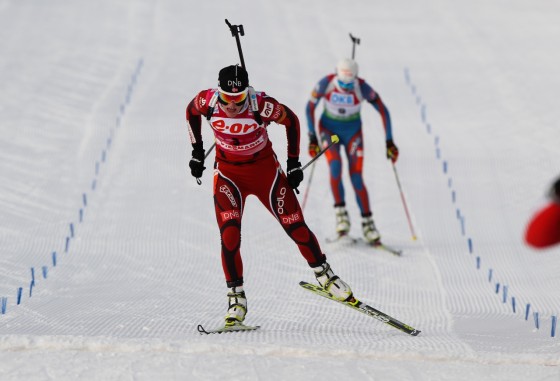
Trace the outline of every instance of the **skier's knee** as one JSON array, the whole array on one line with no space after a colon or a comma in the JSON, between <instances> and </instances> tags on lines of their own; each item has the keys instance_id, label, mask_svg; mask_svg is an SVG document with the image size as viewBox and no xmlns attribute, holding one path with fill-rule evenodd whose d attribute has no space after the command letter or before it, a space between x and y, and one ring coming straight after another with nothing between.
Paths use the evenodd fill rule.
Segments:
<instances>
[{"instance_id":1,"label":"skier's knee","mask_svg":"<svg viewBox=\"0 0 560 381\"><path fill-rule=\"evenodd\" d=\"M296 242L308 242L310 238L310 233L309 229L306 225L298 227L289 233L290 237Z\"/></svg>"},{"instance_id":2,"label":"skier's knee","mask_svg":"<svg viewBox=\"0 0 560 381\"><path fill-rule=\"evenodd\" d=\"M221 237L222 239L222 243L227 250L233 250L237 248L240 244L240 230L238 226L232 225L234 226L229 226L223 229Z\"/></svg>"}]
</instances>

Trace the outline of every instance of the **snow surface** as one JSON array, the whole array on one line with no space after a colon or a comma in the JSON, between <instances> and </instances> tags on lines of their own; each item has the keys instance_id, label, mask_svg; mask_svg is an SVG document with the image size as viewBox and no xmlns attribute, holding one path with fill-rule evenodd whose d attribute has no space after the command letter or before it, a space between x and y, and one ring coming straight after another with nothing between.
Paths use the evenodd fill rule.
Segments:
<instances>
[{"instance_id":1,"label":"snow surface","mask_svg":"<svg viewBox=\"0 0 560 381\"><path fill-rule=\"evenodd\" d=\"M560 332L552 338L553 319L560 314L560 247L537 251L524 246L523 233L529 217L545 203L545 192L560 171L558 119L560 5L546 0L525 1L361 0L344 3L327 0L238 1L118 0L77 1L0 0L0 263L0 296L5 304L0 319L0 380L286 380L560 380ZM376 221L386 243L405 250L402 258L360 246L321 244L334 270L352 286L358 298L423 331L415 338L353 311L313 295L298 287L299 280L313 281L313 274L272 216L252 197L246 205L242 245L249 310L247 323L263 326L258 332L203 336L196 331L197 324L213 327L221 323L227 306L211 192L211 171L207 169L200 187L189 174L190 146L184 118L185 106L198 91L215 85L219 68L239 61L235 42L225 24L225 19L246 29L241 41L252 84L290 106L302 119L302 162L307 162L304 110L310 91L319 78L332 70L337 60L352 53L348 32L362 39L356 51L361 74L380 93L392 115L395 139L402 154L396 166L418 238L413 241L392 169L384 156L383 130L378 114L366 103L363 112L366 145L365 172ZM305 212L307 222L322 242L334 232L334 218L324 159L316 164ZM268 129L281 162L286 158L284 129L274 125ZM347 192L354 235L360 235L358 210L349 186ZM212 140L209 128L204 128L206 148Z\"/></svg>"}]
</instances>

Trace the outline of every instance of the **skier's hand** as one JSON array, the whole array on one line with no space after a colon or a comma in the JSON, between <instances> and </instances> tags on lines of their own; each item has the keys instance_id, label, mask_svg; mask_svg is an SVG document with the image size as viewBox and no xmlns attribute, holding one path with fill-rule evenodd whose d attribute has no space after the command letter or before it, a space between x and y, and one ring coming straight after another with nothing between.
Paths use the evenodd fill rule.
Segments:
<instances>
[{"instance_id":1,"label":"skier's hand","mask_svg":"<svg viewBox=\"0 0 560 381\"><path fill-rule=\"evenodd\" d=\"M557 203L560 204L560 178L558 178L552 186L549 192L549 195L552 200Z\"/></svg>"},{"instance_id":2,"label":"skier's hand","mask_svg":"<svg viewBox=\"0 0 560 381\"><path fill-rule=\"evenodd\" d=\"M193 144L192 158L189 163L190 170L192 176L198 179L202 176L203 172L206 167L204 167L205 150L203 149L202 142Z\"/></svg>"},{"instance_id":3,"label":"skier's hand","mask_svg":"<svg viewBox=\"0 0 560 381\"><path fill-rule=\"evenodd\" d=\"M399 151L397 147L394 143L393 140L387 140L386 143L386 152L387 158L391 160L394 164L397 160L399 155Z\"/></svg>"},{"instance_id":4,"label":"skier's hand","mask_svg":"<svg viewBox=\"0 0 560 381\"><path fill-rule=\"evenodd\" d=\"M297 158L288 158L287 163L287 179L289 184L291 188L296 190L296 193L298 187L304 178L302 169L301 164Z\"/></svg>"},{"instance_id":5,"label":"skier's hand","mask_svg":"<svg viewBox=\"0 0 560 381\"><path fill-rule=\"evenodd\" d=\"M311 133L309 133L309 146L308 148L309 154L312 158L316 156L320 151L319 143L316 135Z\"/></svg>"}]
</instances>

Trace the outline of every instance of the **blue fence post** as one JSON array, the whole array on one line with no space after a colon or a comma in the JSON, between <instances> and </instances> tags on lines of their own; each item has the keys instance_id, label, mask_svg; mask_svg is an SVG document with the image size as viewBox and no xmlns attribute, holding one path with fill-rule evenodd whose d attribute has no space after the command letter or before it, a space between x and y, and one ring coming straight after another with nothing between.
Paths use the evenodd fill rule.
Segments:
<instances>
[{"instance_id":1,"label":"blue fence post","mask_svg":"<svg viewBox=\"0 0 560 381\"><path fill-rule=\"evenodd\" d=\"M528 318L530 311L530 303L527 303L526 307L525 316L525 320L528 320Z\"/></svg>"},{"instance_id":2,"label":"blue fence post","mask_svg":"<svg viewBox=\"0 0 560 381\"><path fill-rule=\"evenodd\" d=\"M22 292L22 287L19 287L17 291L17 304L18 306L21 302Z\"/></svg>"},{"instance_id":3,"label":"blue fence post","mask_svg":"<svg viewBox=\"0 0 560 381\"><path fill-rule=\"evenodd\" d=\"M533 314L534 318L534 321L536 329L539 329L539 313L535 311Z\"/></svg>"},{"instance_id":4,"label":"blue fence post","mask_svg":"<svg viewBox=\"0 0 560 381\"><path fill-rule=\"evenodd\" d=\"M556 316L552 316L551 321L551 337L555 337L556 328L557 318Z\"/></svg>"}]
</instances>

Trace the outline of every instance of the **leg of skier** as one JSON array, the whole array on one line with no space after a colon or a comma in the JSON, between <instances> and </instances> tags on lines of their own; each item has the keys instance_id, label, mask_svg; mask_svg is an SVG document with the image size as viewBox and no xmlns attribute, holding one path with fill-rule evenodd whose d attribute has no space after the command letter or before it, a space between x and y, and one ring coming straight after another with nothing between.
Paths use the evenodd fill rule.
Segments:
<instances>
[{"instance_id":1,"label":"leg of skier","mask_svg":"<svg viewBox=\"0 0 560 381\"><path fill-rule=\"evenodd\" d=\"M220 230L221 242L221 251L222 265L224 272L228 289L228 310L225 317L226 325L231 325L244 320L247 312L247 301L243 287L243 265L240 253L241 233L241 222L245 197L235 183L217 171L214 176L214 199L216 218Z\"/></svg>"},{"instance_id":2,"label":"leg of skier","mask_svg":"<svg viewBox=\"0 0 560 381\"><path fill-rule=\"evenodd\" d=\"M362 176L364 155L362 133L360 128L351 138L345 148L345 152L348 159L348 167L351 181L356 197L357 203L361 212L362 220L362 230L365 241L371 244L380 241L380 235L373 220L369 200L369 195Z\"/></svg>"},{"instance_id":3,"label":"leg of skier","mask_svg":"<svg viewBox=\"0 0 560 381\"><path fill-rule=\"evenodd\" d=\"M262 170L259 177L261 184L270 184L267 189L262 189L257 195L263 204L276 217L287 234L296 244L300 252L314 272L320 285L338 300L345 300L352 297L352 290L347 284L334 274L326 260L315 235L309 228L305 222L301 208L294 191L289 185L286 176L274 158L275 163L270 163L277 168L273 177L262 176L272 172Z\"/></svg>"},{"instance_id":4,"label":"leg of skier","mask_svg":"<svg viewBox=\"0 0 560 381\"><path fill-rule=\"evenodd\" d=\"M325 154L329 168L331 190L334 198L334 202L336 222L336 233L342 236L349 233L351 225L348 213L345 206L345 192L342 179L342 162L340 152L340 146L345 144L341 139L339 144L332 146ZM322 142L329 142L331 138L332 133L325 129L320 123L319 128L321 132Z\"/></svg>"}]
</instances>

